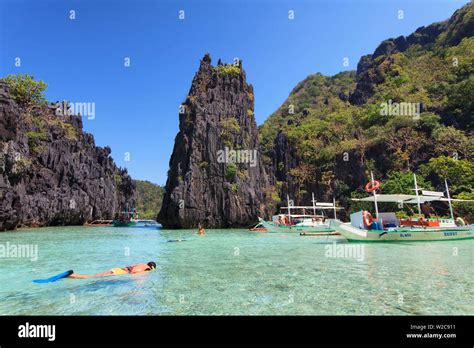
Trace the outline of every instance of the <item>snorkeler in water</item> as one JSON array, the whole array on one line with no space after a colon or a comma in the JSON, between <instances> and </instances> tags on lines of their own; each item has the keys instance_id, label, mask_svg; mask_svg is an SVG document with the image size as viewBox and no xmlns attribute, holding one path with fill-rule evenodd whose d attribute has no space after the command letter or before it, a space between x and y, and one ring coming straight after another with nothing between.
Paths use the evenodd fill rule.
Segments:
<instances>
[{"instance_id":1,"label":"snorkeler in water","mask_svg":"<svg viewBox=\"0 0 474 348\"><path fill-rule=\"evenodd\" d=\"M111 270L91 275L81 275L73 273L68 276L68 278L80 279L93 278L113 276L128 274L138 274L150 271L156 268L156 263L152 261L147 263L141 263L125 267L126 268L112 268Z\"/></svg>"}]
</instances>

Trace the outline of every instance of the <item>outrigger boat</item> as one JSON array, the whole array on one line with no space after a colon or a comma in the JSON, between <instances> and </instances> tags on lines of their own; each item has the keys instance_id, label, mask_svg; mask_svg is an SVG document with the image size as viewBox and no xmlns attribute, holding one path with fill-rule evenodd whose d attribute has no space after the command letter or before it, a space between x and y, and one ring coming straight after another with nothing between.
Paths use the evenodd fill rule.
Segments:
<instances>
[{"instance_id":1,"label":"outrigger boat","mask_svg":"<svg viewBox=\"0 0 474 348\"><path fill-rule=\"evenodd\" d=\"M136 225L139 220L138 219L138 215L137 211L133 208L130 212L127 207L125 210L120 213L117 219L113 220L113 226L116 227L132 227Z\"/></svg>"},{"instance_id":2,"label":"outrigger boat","mask_svg":"<svg viewBox=\"0 0 474 348\"><path fill-rule=\"evenodd\" d=\"M249 228L249 231L254 232L268 232L268 230L259 222L258 224L251 228Z\"/></svg>"},{"instance_id":3,"label":"outrigger boat","mask_svg":"<svg viewBox=\"0 0 474 348\"><path fill-rule=\"evenodd\" d=\"M392 241L432 241L469 239L474 238L474 226L469 226L460 218L454 219L452 202L474 202L471 200L451 199L446 179L445 184L447 197L444 196L444 192L425 191L417 186L416 176L414 173L415 194L381 194L375 193L381 184L373 178L371 173L371 180L366 186L366 191L373 194L369 197L352 200L364 202L373 202L375 206L375 218L367 211L361 211L351 214L349 223L343 223L339 221L331 221L331 227L337 230L349 241L387 242ZM417 204L419 216L415 218L397 219L396 214L392 212L379 213L377 205L381 202L396 203L400 205L407 204ZM424 218L421 212L421 204L435 201L448 202L451 218Z\"/></svg>"},{"instance_id":4,"label":"outrigger boat","mask_svg":"<svg viewBox=\"0 0 474 348\"><path fill-rule=\"evenodd\" d=\"M334 213L334 219L337 219L337 215L336 211L342 208L336 207L335 200L331 203L317 202L314 198L314 193L312 196L312 206L292 206L288 197L287 196L288 203L287 207L280 208L280 214L272 216L272 221L266 221L260 218L259 219L259 223L270 232L287 232L310 233L318 233L322 235L330 234L335 232L334 229L329 226L329 220L324 212L331 209ZM320 215L316 213L320 211Z\"/></svg>"}]
</instances>

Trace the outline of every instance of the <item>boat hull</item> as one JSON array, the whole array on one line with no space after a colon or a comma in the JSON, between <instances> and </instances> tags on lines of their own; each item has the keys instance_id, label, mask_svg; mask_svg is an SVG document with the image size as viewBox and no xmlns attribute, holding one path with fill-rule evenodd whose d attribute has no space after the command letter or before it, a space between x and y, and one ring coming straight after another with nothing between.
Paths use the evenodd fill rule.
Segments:
<instances>
[{"instance_id":1,"label":"boat hull","mask_svg":"<svg viewBox=\"0 0 474 348\"><path fill-rule=\"evenodd\" d=\"M296 232L301 233L332 232L334 232L334 228L330 228L329 224L323 224L316 226L300 226L294 225L292 226L282 225L267 221L262 220L264 219L259 219L260 223L266 228L268 232L279 233L292 233Z\"/></svg>"},{"instance_id":2,"label":"boat hull","mask_svg":"<svg viewBox=\"0 0 474 348\"><path fill-rule=\"evenodd\" d=\"M126 221L114 220L113 223L113 227L132 227L137 225L136 221Z\"/></svg>"},{"instance_id":3,"label":"boat hull","mask_svg":"<svg viewBox=\"0 0 474 348\"><path fill-rule=\"evenodd\" d=\"M331 227L340 233L350 242L384 242L429 241L461 240L464 239L474 239L474 228L470 226L443 228L398 228L386 231L372 230L364 230L353 226L349 223L331 222Z\"/></svg>"}]
</instances>

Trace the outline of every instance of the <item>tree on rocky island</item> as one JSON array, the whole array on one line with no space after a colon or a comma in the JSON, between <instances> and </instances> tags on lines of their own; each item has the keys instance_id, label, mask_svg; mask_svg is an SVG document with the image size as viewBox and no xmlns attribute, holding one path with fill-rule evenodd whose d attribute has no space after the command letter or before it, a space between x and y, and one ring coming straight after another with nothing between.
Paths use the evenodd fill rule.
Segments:
<instances>
[{"instance_id":1,"label":"tree on rocky island","mask_svg":"<svg viewBox=\"0 0 474 348\"><path fill-rule=\"evenodd\" d=\"M47 84L44 82L35 80L33 76L25 74L20 74L16 75L9 75L6 77L0 79L5 81L9 87L11 96L17 103L21 108L29 109L33 106L46 103L46 100L43 92L47 88Z\"/></svg>"}]
</instances>

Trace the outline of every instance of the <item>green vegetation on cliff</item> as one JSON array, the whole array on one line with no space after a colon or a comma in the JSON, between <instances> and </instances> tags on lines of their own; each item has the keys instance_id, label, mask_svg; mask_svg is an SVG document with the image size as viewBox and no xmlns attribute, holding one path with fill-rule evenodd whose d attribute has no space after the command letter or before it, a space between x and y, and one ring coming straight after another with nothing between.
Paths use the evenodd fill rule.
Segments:
<instances>
[{"instance_id":1,"label":"green vegetation on cliff","mask_svg":"<svg viewBox=\"0 0 474 348\"><path fill-rule=\"evenodd\" d=\"M225 64L223 65L219 65L213 68L217 71L217 73L221 75L238 75L241 73L241 69L237 66L233 64Z\"/></svg>"},{"instance_id":2,"label":"green vegetation on cliff","mask_svg":"<svg viewBox=\"0 0 474 348\"><path fill-rule=\"evenodd\" d=\"M110 155L112 149L95 146L93 135L83 132L82 119L79 115L58 115L58 105L48 102L42 94L47 85L41 81L36 81L31 75L10 75L0 80L0 158L0 226L0 230L11 230L21 226L81 225L87 222L112 219L126 206L135 206L135 187L126 170L117 167Z\"/></svg>"},{"instance_id":3,"label":"green vegetation on cliff","mask_svg":"<svg viewBox=\"0 0 474 348\"><path fill-rule=\"evenodd\" d=\"M164 188L160 186L147 181L136 180L137 198L137 208L139 215L139 219L151 219L155 220L157 213L161 208L164 192Z\"/></svg>"},{"instance_id":4,"label":"green vegetation on cliff","mask_svg":"<svg viewBox=\"0 0 474 348\"><path fill-rule=\"evenodd\" d=\"M17 104L23 107L27 107L41 104L46 102L46 100L43 91L47 88L47 84L42 81L35 80L33 76L29 75L17 74L19 75L9 75L1 80L5 81L9 87L12 98L17 102Z\"/></svg>"},{"instance_id":5,"label":"green vegetation on cliff","mask_svg":"<svg viewBox=\"0 0 474 348\"><path fill-rule=\"evenodd\" d=\"M362 57L357 74L352 71L343 72L331 77L315 74L308 77L295 87L281 107L260 126L261 143L267 156L265 163L270 163L279 173L287 173L285 178L277 177L279 183L292 181L297 190L291 195L308 201L312 190L319 191L325 200L334 194L352 210L356 206L343 198L363 195L361 188L371 171L384 183L383 192L407 191L409 185L413 186L412 172L416 172L425 188L444 190L444 179L448 179L453 197L474 197L474 135L474 31L474 4L470 3L456 12L450 20L417 30L413 35L384 41L373 55ZM274 141L279 133L284 133L294 158L293 164L277 163L277 153L283 152ZM458 213L466 215L474 223L472 211L458 203ZM283 198L283 190L278 193Z\"/></svg>"}]
</instances>

